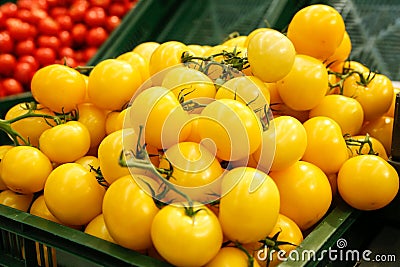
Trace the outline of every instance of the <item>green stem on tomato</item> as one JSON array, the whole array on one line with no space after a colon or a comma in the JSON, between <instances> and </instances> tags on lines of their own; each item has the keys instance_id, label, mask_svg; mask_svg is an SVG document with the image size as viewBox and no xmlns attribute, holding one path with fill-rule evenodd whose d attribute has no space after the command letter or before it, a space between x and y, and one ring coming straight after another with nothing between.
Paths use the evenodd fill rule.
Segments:
<instances>
[{"instance_id":1,"label":"green stem on tomato","mask_svg":"<svg viewBox=\"0 0 400 267\"><path fill-rule=\"evenodd\" d=\"M235 247L236 247L245 253L248 258L248 267L253 267L254 265L254 258L248 251L248 250L243 247L241 243L237 242L235 242Z\"/></svg>"},{"instance_id":2,"label":"green stem on tomato","mask_svg":"<svg viewBox=\"0 0 400 267\"><path fill-rule=\"evenodd\" d=\"M138 168L150 171L158 177L166 187L164 191L159 195L152 196L156 198L165 197L168 191L172 191L183 197L188 203L189 207L185 208L187 215L192 216L199 211L193 211L193 200L186 194L177 189L170 181L169 183L169 178L173 177L173 167L171 163L167 160L169 164L169 169L155 167L149 159L149 156L145 148L145 144L141 145L140 142L143 130L143 126L140 124L138 137L136 147L136 151L131 153L126 153L122 150L120 154L119 161L119 165L123 167ZM130 159L129 163L125 156L131 156L132 161ZM152 194L155 194L154 189L153 191L151 187ZM165 175L166 177L162 176Z\"/></svg>"},{"instance_id":3,"label":"green stem on tomato","mask_svg":"<svg viewBox=\"0 0 400 267\"><path fill-rule=\"evenodd\" d=\"M53 120L57 125L61 124L65 121L70 120L75 118L75 115L70 116L70 114L51 115L47 114L39 114L34 112L37 108L37 104L34 102L30 103L27 103L26 108L27 112L23 114L7 120L5 119L0 119L0 130L4 132L9 135L15 145L19 145L19 140L22 141L23 145L30 145L30 141L25 138L18 132L12 128L11 124L20 120L31 117L39 117L45 119Z\"/></svg>"},{"instance_id":4,"label":"green stem on tomato","mask_svg":"<svg viewBox=\"0 0 400 267\"><path fill-rule=\"evenodd\" d=\"M378 155L378 153L374 151L372 142L370 138L370 136L368 133L364 136L366 137L362 140L358 140L351 137L351 135L347 134L344 135L344 137L346 144L349 148L353 146L357 147L356 151L358 155L361 155L362 154L362 150L366 144L367 145L369 146L368 155Z\"/></svg>"}]
</instances>

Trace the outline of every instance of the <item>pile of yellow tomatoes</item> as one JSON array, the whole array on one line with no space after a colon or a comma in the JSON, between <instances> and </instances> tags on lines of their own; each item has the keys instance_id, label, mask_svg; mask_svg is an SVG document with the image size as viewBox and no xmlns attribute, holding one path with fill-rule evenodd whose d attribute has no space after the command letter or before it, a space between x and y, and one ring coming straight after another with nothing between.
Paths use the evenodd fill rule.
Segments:
<instances>
[{"instance_id":1,"label":"pile of yellow tomatoes","mask_svg":"<svg viewBox=\"0 0 400 267\"><path fill-rule=\"evenodd\" d=\"M301 243L306 232L311 230L325 215L331 207L333 198L340 198L355 209L372 210L383 208L393 200L399 189L398 172L387 162L390 152L396 90L388 76L374 72L360 62L347 60L352 49L342 16L330 6L318 4L306 7L297 12L288 26L286 34L267 28L259 28L244 36L237 36L215 46L203 46L175 41L143 43L114 59L106 59L94 66L73 68L55 64L39 69L32 79L31 92L36 102L19 104L11 108L0 122L0 128L8 133L15 144L0 146L0 203L51 220L178 266L274 266L284 259L271 255L260 257L265 248L285 251L286 256Z\"/></svg>"}]
</instances>

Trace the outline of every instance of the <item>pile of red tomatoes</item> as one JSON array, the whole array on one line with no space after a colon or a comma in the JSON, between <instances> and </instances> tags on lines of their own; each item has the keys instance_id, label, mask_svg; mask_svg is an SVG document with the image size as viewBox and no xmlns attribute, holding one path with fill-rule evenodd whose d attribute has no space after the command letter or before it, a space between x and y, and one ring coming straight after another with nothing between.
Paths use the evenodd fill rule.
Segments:
<instances>
[{"instance_id":1,"label":"pile of red tomatoes","mask_svg":"<svg viewBox=\"0 0 400 267\"><path fill-rule=\"evenodd\" d=\"M123 17L135 4L137 0L39 0L35 1L25 0L19 0L15 2L8 2L0 6L0 97L21 93L30 89L30 82L34 73L40 68L55 63L65 63L72 67L85 64L90 58L94 56L97 50L110 34L120 23Z\"/></svg>"}]
</instances>

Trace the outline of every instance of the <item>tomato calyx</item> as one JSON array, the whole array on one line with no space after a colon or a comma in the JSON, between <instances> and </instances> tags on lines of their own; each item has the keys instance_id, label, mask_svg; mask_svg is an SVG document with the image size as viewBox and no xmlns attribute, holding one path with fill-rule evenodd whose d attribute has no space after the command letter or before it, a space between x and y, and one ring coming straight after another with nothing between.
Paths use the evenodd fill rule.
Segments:
<instances>
[{"instance_id":1,"label":"tomato calyx","mask_svg":"<svg viewBox=\"0 0 400 267\"><path fill-rule=\"evenodd\" d=\"M40 117L45 119L47 124L54 127L54 124L59 125L71 120L78 120L78 112L74 110L68 113L55 113L55 115L45 114L39 114L34 112L39 109L36 102L31 102L29 103L24 103L23 109L25 109L26 113L7 120L3 119L0 119L0 129L9 135L15 145L19 145L21 140L24 145L31 145L29 140L25 139L21 134L12 128L11 124L20 120L31 117ZM52 121L53 123L49 122Z\"/></svg>"},{"instance_id":2,"label":"tomato calyx","mask_svg":"<svg viewBox=\"0 0 400 267\"><path fill-rule=\"evenodd\" d=\"M343 95L344 93L344 81L350 77L354 75L358 76L357 84L365 87L375 78L376 72L369 71L368 74L363 73L350 67L346 67L345 64L344 64L341 72L331 71L333 70L328 69L328 74L333 75L337 78L338 78L338 82L334 83L329 82L329 87L331 92L332 91L336 89L339 89L339 94Z\"/></svg>"},{"instance_id":3,"label":"tomato calyx","mask_svg":"<svg viewBox=\"0 0 400 267\"><path fill-rule=\"evenodd\" d=\"M229 40L236 38L240 36L240 33L236 31L230 33L223 39L223 43Z\"/></svg>"},{"instance_id":4,"label":"tomato calyx","mask_svg":"<svg viewBox=\"0 0 400 267\"><path fill-rule=\"evenodd\" d=\"M363 155L362 150L366 144L369 148L367 155L378 155L378 153L374 151L372 142L370 138L370 135L367 133L365 136L365 138L361 140L359 140L352 138L350 134L346 134L345 133L344 138L347 146L352 152L351 147L357 147L356 151L357 155Z\"/></svg>"},{"instance_id":5,"label":"tomato calyx","mask_svg":"<svg viewBox=\"0 0 400 267\"><path fill-rule=\"evenodd\" d=\"M256 113L260 112L260 120L263 131L267 131L269 129L271 121L273 118L269 115L272 114L273 109L270 107L272 106L267 104L262 107L254 110L255 114ZM248 105L252 102L250 102L246 105Z\"/></svg>"},{"instance_id":6,"label":"tomato calyx","mask_svg":"<svg viewBox=\"0 0 400 267\"><path fill-rule=\"evenodd\" d=\"M94 66L78 66L74 68L76 70L82 74L86 74L87 75L93 70Z\"/></svg>"},{"instance_id":7,"label":"tomato calyx","mask_svg":"<svg viewBox=\"0 0 400 267\"><path fill-rule=\"evenodd\" d=\"M241 51L238 50L236 46L235 46L232 51L223 50L222 52L218 53L205 57L194 56L188 52L182 53L181 58L181 63L192 63L200 67L201 67L201 71L207 74L209 69L212 65L217 65L222 64L231 67L240 71L250 67L248 60L246 56L241 57ZM221 61L214 60L215 58L223 56Z\"/></svg>"},{"instance_id":8,"label":"tomato calyx","mask_svg":"<svg viewBox=\"0 0 400 267\"><path fill-rule=\"evenodd\" d=\"M156 175L156 177L161 183L159 189L161 192L157 194L152 187L147 181L142 180L148 187L157 206L162 206L165 204L170 204L173 200L173 199L167 202L162 202L170 191L172 191L179 195L188 202L188 210L187 208L186 213L189 217L194 215L198 212L193 210L193 201L188 195L176 188L174 184L169 181L173 176L173 167L169 160L166 159L169 165L168 168L159 168L154 166L151 162L149 158L151 156L157 156L155 155L149 155L145 148L146 148L146 144L140 144L140 142L143 130L143 126L140 126L136 146L136 151L126 151L122 150L120 154L119 161L119 165L123 167L133 168L137 168L149 171Z\"/></svg>"},{"instance_id":9,"label":"tomato calyx","mask_svg":"<svg viewBox=\"0 0 400 267\"><path fill-rule=\"evenodd\" d=\"M245 253L248 259L248 267L253 267L254 265L254 256L250 253L249 252L241 243L237 241L233 242L229 240L222 244L222 247L226 247L230 246L238 248L240 250Z\"/></svg>"},{"instance_id":10,"label":"tomato calyx","mask_svg":"<svg viewBox=\"0 0 400 267\"><path fill-rule=\"evenodd\" d=\"M189 101L182 102L181 105L184 111L191 111L198 108L206 107L208 105L202 104L201 104L192 100L187 100Z\"/></svg>"},{"instance_id":11,"label":"tomato calyx","mask_svg":"<svg viewBox=\"0 0 400 267\"><path fill-rule=\"evenodd\" d=\"M95 173L95 176L98 183L106 189L108 189L110 185L106 180L103 175L100 169L100 167L95 168L94 166L90 165L89 164L90 170L90 171Z\"/></svg>"}]
</instances>

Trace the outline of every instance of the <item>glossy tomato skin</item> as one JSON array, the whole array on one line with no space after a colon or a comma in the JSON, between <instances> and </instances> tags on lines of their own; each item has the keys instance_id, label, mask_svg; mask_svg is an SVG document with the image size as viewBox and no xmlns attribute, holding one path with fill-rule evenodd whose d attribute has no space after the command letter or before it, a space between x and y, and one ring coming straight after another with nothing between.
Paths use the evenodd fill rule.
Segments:
<instances>
[{"instance_id":1,"label":"glossy tomato skin","mask_svg":"<svg viewBox=\"0 0 400 267\"><path fill-rule=\"evenodd\" d=\"M160 43L156 42L144 42L140 44L139 44L132 49L132 52L138 53L140 55L149 62L152 55L152 54L159 45L160 47Z\"/></svg>"},{"instance_id":2,"label":"glossy tomato skin","mask_svg":"<svg viewBox=\"0 0 400 267\"><path fill-rule=\"evenodd\" d=\"M97 169L101 166L100 165L98 158L94 156L86 155L76 160L75 162L80 164L88 170L91 171L93 171L93 169Z\"/></svg>"},{"instance_id":3,"label":"glossy tomato skin","mask_svg":"<svg viewBox=\"0 0 400 267\"><path fill-rule=\"evenodd\" d=\"M395 169L385 160L378 156L372 155L361 155L352 158L345 162L339 171L337 181L338 187L338 191L341 196L348 204L357 209L364 210L374 210L379 209L389 204L395 197L399 189L399 177Z\"/></svg>"},{"instance_id":4,"label":"glossy tomato skin","mask_svg":"<svg viewBox=\"0 0 400 267\"><path fill-rule=\"evenodd\" d=\"M31 203L33 199L33 194L20 194L8 189L5 190L0 192L0 204L26 212L27 212Z\"/></svg>"},{"instance_id":5,"label":"glossy tomato skin","mask_svg":"<svg viewBox=\"0 0 400 267\"><path fill-rule=\"evenodd\" d=\"M88 93L90 101L91 102L100 108L108 110L121 110L124 105L128 103L142 82L141 76L139 71L128 63L122 60L114 59L107 59L102 61L94 67L89 76L88 85ZM113 87L113 91L109 89Z\"/></svg>"},{"instance_id":6,"label":"glossy tomato skin","mask_svg":"<svg viewBox=\"0 0 400 267\"><path fill-rule=\"evenodd\" d=\"M154 218L159 211L151 196L140 188L131 175L126 175L116 180L108 189L104 197L102 210L103 210L104 221L111 237L120 245L127 248L139 251L147 249L151 246L150 228ZM142 176L136 175L137 179L141 179Z\"/></svg>"},{"instance_id":7,"label":"glossy tomato skin","mask_svg":"<svg viewBox=\"0 0 400 267\"><path fill-rule=\"evenodd\" d=\"M288 74L276 83L279 94L284 104L285 104L292 109L298 111L308 110L313 108L320 103L327 91L328 87L328 73L326 68L322 62L310 56L297 54L292 68Z\"/></svg>"},{"instance_id":8,"label":"glossy tomato skin","mask_svg":"<svg viewBox=\"0 0 400 267\"><path fill-rule=\"evenodd\" d=\"M203 97L208 98L214 98L216 91L213 81L204 73L198 70L184 66L179 65L169 69L165 75L161 84L161 86L171 90L175 95L178 99L186 93L191 92L184 97L185 102L187 100L199 98Z\"/></svg>"},{"instance_id":9,"label":"glossy tomato skin","mask_svg":"<svg viewBox=\"0 0 400 267\"><path fill-rule=\"evenodd\" d=\"M117 59L125 60L126 61L136 68L138 68L142 78L143 83L144 82L150 77L148 64L149 66L148 60L141 55L135 52L131 51L122 54L117 57Z\"/></svg>"},{"instance_id":10,"label":"glossy tomato skin","mask_svg":"<svg viewBox=\"0 0 400 267\"><path fill-rule=\"evenodd\" d=\"M3 182L12 190L18 193L25 194L29 194L41 191L43 188L48 176L53 168L49 158L37 148L29 146L16 146L7 151L2 158L2 165L1 174Z\"/></svg>"},{"instance_id":11,"label":"glossy tomato skin","mask_svg":"<svg viewBox=\"0 0 400 267\"><path fill-rule=\"evenodd\" d=\"M198 211L192 216L188 216L183 205L175 204L163 207L154 218L151 228L151 236L154 247L161 256L171 264L179 266L202 266L211 260L218 252L222 244L223 238L221 227L215 214L205 206L200 205L194 206L194 211ZM180 253L176 253L179 249Z\"/></svg>"},{"instance_id":12,"label":"glossy tomato skin","mask_svg":"<svg viewBox=\"0 0 400 267\"><path fill-rule=\"evenodd\" d=\"M76 70L64 65L56 64L52 64L38 70L33 77L31 83L31 91L35 100L57 113L69 112L77 107L76 106L84 101L86 90L86 84L80 73Z\"/></svg>"},{"instance_id":13,"label":"glossy tomato skin","mask_svg":"<svg viewBox=\"0 0 400 267\"><path fill-rule=\"evenodd\" d=\"M289 73L294 63L296 52L292 42L283 34L281 32L271 29L266 29L255 34L249 39L247 47L248 55L248 59L253 74L265 82L275 82L281 79Z\"/></svg>"},{"instance_id":14,"label":"glossy tomato skin","mask_svg":"<svg viewBox=\"0 0 400 267\"><path fill-rule=\"evenodd\" d=\"M2 178L2 161L1 161L4 155L7 151L13 147L14 146L8 145L1 145L0 148L0 191L8 189L8 188L4 182Z\"/></svg>"},{"instance_id":15,"label":"glossy tomato skin","mask_svg":"<svg viewBox=\"0 0 400 267\"><path fill-rule=\"evenodd\" d=\"M361 105L356 99L340 95L333 94L325 96L322 100L317 106L310 110L309 117L324 116L328 117L334 120L338 123L341 129L343 134L357 135L359 133L364 122L364 113L363 109Z\"/></svg>"},{"instance_id":16,"label":"glossy tomato skin","mask_svg":"<svg viewBox=\"0 0 400 267\"><path fill-rule=\"evenodd\" d=\"M298 54L302 54L309 55L322 60L325 60L333 54L339 46L343 38L345 30L345 23L340 13L332 7L328 5L318 4L310 5L298 11L292 19L288 26L287 36L293 43Z\"/></svg>"},{"instance_id":17,"label":"glossy tomato skin","mask_svg":"<svg viewBox=\"0 0 400 267\"><path fill-rule=\"evenodd\" d=\"M290 116L280 116L273 119L270 124L269 129L262 133L262 143L253 155L258 163L258 168L268 173L269 171L280 170L287 168L302 158L307 146L307 134L305 129L301 122L295 118Z\"/></svg>"},{"instance_id":18,"label":"glossy tomato skin","mask_svg":"<svg viewBox=\"0 0 400 267\"><path fill-rule=\"evenodd\" d=\"M90 148L97 148L100 143L106 135L105 128L106 115L103 110L97 107L91 103L84 103L77 106L77 108L79 115L78 121L85 125L89 132L90 136Z\"/></svg>"},{"instance_id":19,"label":"glossy tomato skin","mask_svg":"<svg viewBox=\"0 0 400 267\"><path fill-rule=\"evenodd\" d=\"M36 216L52 221L57 223L62 224L62 222L57 219L48 209L45 202L43 193L34 200L29 210L29 213Z\"/></svg>"},{"instance_id":20,"label":"glossy tomato skin","mask_svg":"<svg viewBox=\"0 0 400 267\"><path fill-rule=\"evenodd\" d=\"M268 88L263 81L255 76L239 76L226 81L223 85L219 87L215 96L215 99L221 99L225 98L237 100L249 106L253 110L257 110L261 108L265 107L270 104L270 93Z\"/></svg>"},{"instance_id":21,"label":"glossy tomato skin","mask_svg":"<svg viewBox=\"0 0 400 267\"><path fill-rule=\"evenodd\" d=\"M271 238L279 232L278 241L288 242L292 244L284 245L279 246L279 249L284 250L287 256L290 251L295 249L300 245L304 238L301 230L297 224L292 220L288 217L282 214L279 214L277 222L274 228L269 236ZM277 266L281 262L275 254L269 266Z\"/></svg>"},{"instance_id":22,"label":"glossy tomato skin","mask_svg":"<svg viewBox=\"0 0 400 267\"><path fill-rule=\"evenodd\" d=\"M205 147L200 144L192 142L181 142L167 149L160 161L160 166L158 167L168 169L171 162L173 168L173 177L170 181L175 184L186 187L197 187L209 184L222 176L223 170L218 160Z\"/></svg>"},{"instance_id":23,"label":"glossy tomato skin","mask_svg":"<svg viewBox=\"0 0 400 267\"><path fill-rule=\"evenodd\" d=\"M6 31L1 31L0 34L0 52L3 53L8 53L12 52L13 48L13 41L11 38L10 34Z\"/></svg>"},{"instance_id":24,"label":"glossy tomato skin","mask_svg":"<svg viewBox=\"0 0 400 267\"><path fill-rule=\"evenodd\" d=\"M57 163L61 163L72 162L84 156L88 151L90 147L90 134L86 126L82 123L78 121L69 121L63 124L60 124L44 131L41 135L39 139L39 143L41 151L48 156L51 161Z\"/></svg>"},{"instance_id":25,"label":"glossy tomato skin","mask_svg":"<svg viewBox=\"0 0 400 267\"><path fill-rule=\"evenodd\" d=\"M81 165L77 163L66 163L59 166L52 171L48 177L44 189L44 197L46 205L52 214L63 223L70 225L78 226L87 224L95 217L101 213L103 198L106 190L98 183L94 174L90 172Z\"/></svg>"},{"instance_id":26,"label":"glossy tomato skin","mask_svg":"<svg viewBox=\"0 0 400 267\"><path fill-rule=\"evenodd\" d=\"M255 260L262 266L267 266L267 260L269 256L268 266L274 267L280 264L282 260L288 257L290 252L298 247L304 239L303 234L301 230L297 224L291 219L283 214L279 214L277 222L272 231L268 237L272 239L278 233L277 241L288 242L292 244L280 245L278 247L280 251L275 251L267 250L260 242L248 244L245 244L245 247L252 252ZM267 254L265 254L269 252L273 253L267 256ZM280 253L278 259L278 252Z\"/></svg>"},{"instance_id":27,"label":"glossy tomato skin","mask_svg":"<svg viewBox=\"0 0 400 267\"><path fill-rule=\"evenodd\" d=\"M280 206L280 194L274 181L265 173L256 169L248 167L237 167L225 174L222 181L222 196L220 200L219 219L225 237L230 240L245 243L255 242L264 238L272 231L278 217Z\"/></svg>"},{"instance_id":28,"label":"glossy tomato skin","mask_svg":"<svg viewBox=\"0 0 400 267\"><path fill-rule=\"evenodd\" d=\"M394 118L387 116L382 116L373 120L366 122L363 126L360 132L360 134L368 134L373 137L380 141L385 148L387 154L390 155L391 153L392 139L394 120Z\"/></svg>"},{"instance_id":29,"label":"glossy tomato skin","mask_svg":"<svg viewBox=\"0 0 400 267\"><path fill-rule=\"evenodd\" d=\"M0 61L1 65L0 70L0 74L7 76L9 76L12 74L17 62L17 61L14 55L3 53L5 54L0 54Z\"/></svg>"},{"instance_id":30,"label":"glossy tomato skin","mask_svg":"<svg viewBox=\"0 0 400 267\"><path fill-rule=\"evenodd\" d=\"M27 140L29 140L30 144L36 147L38 146L40 136L45 130L50 129L52 125L55 126L55 123L50 120L38 117L29 117L16 121L11 124L12 129L13 129L19 133ZM27 107L30 107L31 104L27 102L15 105L8 110L5 116L6 120L12 119L27 113L28 112ZM56 115L52 111L40 104L38 104L37 109L32 112L35 114L42 114L51 116Z\"/></svg>"},{"instance_id":31,"label":"glossy tomato skin","mask_svg":"<svg viewBox=\"0 0 400 267\"><path fill-rule=\"evenodd\" d=\"M310 119L303 123L305 129L307 134L307 146L304 154L301 160L307 161L314 164L323 170L326 174L337 173L342 165L349 157L345 140L344 140L340 126L333 120L324 116L318 116Z\"/></svg>"},{"instance_id":32,"label":"glossy tomato skin","mask_svg":"<svg viewBox=\"0 0 400 267\"><path fill-rule=\"evenodd\" d=\"M214 258L205 265L205 267L225 267L229 266L232 267L249 266L249 259L245 252L238 248L234 247L228 247L222 247ZM256 260L254 260L253 263L252 267L256 267L260 266Z\"/></svg>"},{"instance_id":33,"label":"glossy tomato skin","mask_svg":"<svg viewBox=\"0 0 400 267\"><path fill-rule=\"evenodd\" d=\"M161 44L155 48L150 58L149 63L149 67L150 75L154 75L162 70L167 68L181 63L181 57L184 52L190 51L190 49L184 44L180 42L176 41L168 41Z\"/></svg>"},{"instance_id":34,"label":"glossy tomato skin","mask_svg":"<svg viewBox=\"0 0 400 267\"><path fill-rule=\"evenodd\" d=\"M365 121L368 121L376 119L384 115L389 109L392 102L393 95L394 91L393 85L391 81L386 75L380 74L376 74L372 80L366 86L357 84L359 81L358 75L353 75L346 79L343 86L344 89L343 94L347 96L355 98L359 102L363 108Z\"/></svg>"},{"instance_id":35,"label":"glossy tomato skin","mask_svg":"<svg viewBox=\"0 0 400 267\"><path fill-rule=\"evenodd\" d=\"M98 156L100 167L102 171L102 175L109 184L112 184L116 180L121 177L129 174L129 169L124 167L120 166L118 162L121 152L123 148L123 130L118 130L108 135L103 139L99 145L98 152Z\"/></svg>"},{"instance_id":36,"label":"glossy tomato skin","mask_svg":"<svg viewBox=\"0 0 400 267\"><path fill-rule=\"evenodd\" d=\"M2 80L0 80L0 87L3 95L12 95L16 94L23 93L24 89L23 90L23 85L17 80L13 78L6 78Z\"/></svg>"},{"instance_id":37,"label":"glossy tomato skin","mask_svg":"<svg viewBox=\"0 0 400 267\"><path fill-rule=\"evenodd\" d=\"M103 214L100 214L90 221L86 226L84 230L84 232L90 235L92 235L110 242L115 243L114 239L110 236L109 232L105 224Z\"/></svg>"},{"instance_id":38,"label":"glossy tomato skin","mask_svg":"<svg viewBox=\"0 0 400 267\"><path fill-rule=\"evenodd\" d=\"M17 80L24 86L29 86L30 83L34 74L37 70L33 65L27 62L18 62L15 67L14 72L15 70L13 77Z\"/></svg>"},{"instance_id":39,"label":"glossy tomato skin","mask_svg":"<svg viewBox=\"0 0 400 267\"><path fill-rule=\"evenodd\" d=\"M347 31L345 31L344 34L343 38L340 44L336 49L334 53L326 60L325 64L330 68L335 69L335 67L338 68L347 60L352 50L352 45L350 37Z\"/></svg>"},{"instance_id":40,"label":"glossy tomato skin","mask_svg":"<svg viewBox=\"0 0 400 267\"><path fill-rule=\"evenodd\" d=\"M149 144L159 149L165 149L181 141L185 141L190 133L190 128L183 132L183 127L189 120L189 115L180 104L173 92L164 87L158 86L153 86L142 91L132 100L131 111L126 115L130 115L125 120L126 127L132 126L136 132L139 132L140 126L144 128L145 143Z\"/></svg>"},{"instance_id":41,"label":"glossy tomato skin","mask_svg":"<svg viewBox=\"0 0 400 267\"><path fill-rule=\"evenodd\" d=\"M328 210L331 204L332 196L330 184L326 175L322 170L315 165L304 161L299 161L285 170L270 172L270 175L275 182L279 190L281 205L280 213L290 218L298 225L301 230L305 230L310 228L322 218Z\"/></svg>"},{"instance_id":42,"label":"glossy tomato skin","mask_svg":"<svg viewBox=\"0 0 400 267\"><path fill-rule=\"evenodd\" d=\"M108 36L108 32L102 27L98 26L100 27L95 27L90 29L86 37L86 44L90 47L98 47L107 40Z\"/></svg>"},{"instance_id":43,"label":"glossy tomato skin","mask_svg":"<svg viewBox=\"0 0 400 267\"><path fill-rule=\"evenodd\" d=\"M211 146L216 146L216 152L216 156L222 160L231 161L247 158L260 146L261 140L262 126L258 115L246 105L236 100L230 99L218 99L205 107L200 114L201 118L199 121L199 132L202 139L209 138L215 143ZM213 147L207 147L211 151L215 150Z\"/></svg>"}]
</instances>

